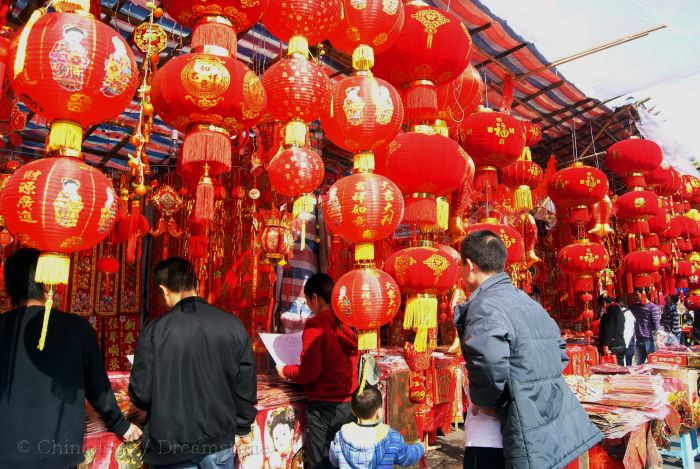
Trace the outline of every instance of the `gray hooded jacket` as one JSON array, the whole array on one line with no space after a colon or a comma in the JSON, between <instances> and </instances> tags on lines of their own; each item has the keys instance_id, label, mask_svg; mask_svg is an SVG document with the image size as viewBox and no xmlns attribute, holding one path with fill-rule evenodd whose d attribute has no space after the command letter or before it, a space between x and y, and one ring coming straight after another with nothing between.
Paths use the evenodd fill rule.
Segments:
<instances>
[{"instance_id":1,"label":"gray hooded jacket","mask_svg":"<svg viewBox=\"0 0 700 469\"><path fill-rule=\"evenodd\" d=\"M568 360L558 326L542 307L513 285L504 272L490 278L473 292L469 300L455 307L455 324L462 340L462 349L467 365L471 401L478 406L496 408L502 423L503 445L507 469L546 469L561 468L603 439L603 434L590 422L586 413L565 382L561 374Z\"/></svg>"}]
</instances>

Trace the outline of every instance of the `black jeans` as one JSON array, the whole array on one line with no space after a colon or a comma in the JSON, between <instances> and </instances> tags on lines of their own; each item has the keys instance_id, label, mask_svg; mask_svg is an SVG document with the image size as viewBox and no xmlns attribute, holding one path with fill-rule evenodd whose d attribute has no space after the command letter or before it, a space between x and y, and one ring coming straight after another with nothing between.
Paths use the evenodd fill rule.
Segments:
<instances>
[{"instance_id":1,"label":"black jeans","mask_svg":"<svg viewBox=\"0 0 700 469\"><path fill-rule=\"evenodd\" d=\"M633 337L630 344L625 352L625 359L626 365L624 366L632 366L632 364L636 349L636 343L634 338Z\"/></svg>"},{"instance_id":2,"label":"black jeans","mask_svg":"<svg viewBox=\"0 0 700 469\"><path fill-rule=\"evenodd\" d=\"M503 449L499 448L467 447L466 446L463 461L463 469L505 469L505 463Z\"/></svg>"},{"instance_id":3,"label":"black jeans","mask_svg":"<svg viewBox=\"0 0 700 469\"><path fill-rule=\"evenodd\" d=\"M335 467L330 463L329 454L330 445L336 434L343 425L351 421L352 413L350 403L339 403L315 401L307 402L306 413L306 423L307 427L304 453L305 469L334 469Z\"/></svg>"}]
</instances>

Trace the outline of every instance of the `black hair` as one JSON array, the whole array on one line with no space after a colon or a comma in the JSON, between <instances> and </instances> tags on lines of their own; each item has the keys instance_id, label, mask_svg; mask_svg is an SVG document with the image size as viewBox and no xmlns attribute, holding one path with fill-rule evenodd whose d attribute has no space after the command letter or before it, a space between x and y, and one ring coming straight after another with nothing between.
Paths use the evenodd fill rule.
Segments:
<instances>
[{"instance_id":1,"label":"black hair","mask_svg":"<svg viewBox=\"0 0 700 469\"><path fill-rule=\"evenodd\" d=\"M174 293L180 293L184 291L196 290L197 286L197 278L192 264L186 259L179 257L172 257L158 263L154 270L154 281L157 286L164 286Z\"/></svg>"},{"instance_id":2,"label":"black hair","mask_svg":"<svg viewBox=\"0 0 700 469\"><path fill-rule=\"evenodd\" d=\"M321 273L316 273L307 279L303 290L305 296L310 297L316 294L318 297L323 299L329 305L331 302L332 291L334 286L334 281L329 275Z\"/></svg>"},{"instance_id":3,"label":"black hair","mask_svg":"<svg viewBox=\"0 0 700 469\"><path fill-rule=\"evenodd\" d=\"M611 304L609 304L606 309L606 312L609 314L618 313L622 314L622 309L620 305L615 303Z\"/></svg>"},{"instance_id":4,"label":"black hair","mask_svg":"<svg viewBox=\"0 0 700 469\"><path fill-rule=\"evenodd\" d=\"M353 414L360 419L371 419L382 406L382 395L380 391L376 386L367 384L361 393L359 387L353 394L351 404Z\"/></svg>"},{"instance_id":5,"label":"black hair","mask_svg":"<svg viewBox=\"0 0 700 469\"><path fill-rule=\"evenodd\" d=\"M277 426L282 424L287 425L293 430L294 428L294 421L291 414L285 410L277 413L276 414L271 421L269 425L269 431L272 432Z\"/></svg>"},{"instance_id":6,"label":"black hair","mask_svg":"<svg viewBox=\"0 0 700 469\"><path fill-rule=\"evenodd\" d=\"M677 304L679 301L679 295L675 294L673 294L672 293L671 298L673 304Z\"/></svg>"},{"instance_id":7,"label":"black hair","mask_svg":"<svg viewBox=\"0 0 700 469\"><path fill-rule=\"evenodd\" d=\"M460 248L461 257L463 261L470 260L484 273L496 273L504 270L507 258L507 251L503 242L499 236L491 231L487 230L478 230L470 233L462 242Z\"/></svg>"},{"instance_id":8,"label":"black hair","mask_svg":"<svg viewBox=\"0 0 700 469\"><path fill-rule=\"evenodd\" d=\"M35 273L40 251L32 248L20 248L7 258L4 268L5 282L5 287L13 305L18 307L21 303L31 300L37 300L42 301L46 298L43 284L35 282Z\"/></svg>"}]
</instances>

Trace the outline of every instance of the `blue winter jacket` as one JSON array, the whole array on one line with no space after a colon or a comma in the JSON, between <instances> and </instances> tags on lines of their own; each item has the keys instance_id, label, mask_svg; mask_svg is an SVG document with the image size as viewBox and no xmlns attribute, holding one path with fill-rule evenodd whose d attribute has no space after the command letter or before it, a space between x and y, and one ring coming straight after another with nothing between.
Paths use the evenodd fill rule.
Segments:
<instances>
[{"instance_id":1,"label":"blue winter jacket","mask_svg":"<svg viewBox=\"0 0 700 469\"><path fill-rule=\"evenodd\" d=\"M400 433L392 429L387 425L383 424L373 427L363 427L353 423L344 425L337 433L331 445L329 454L332 464L343 469L392 469L395 464L401 466L410 466L416 464L424 453L424 447L419 443L407 444Z\"/></svg>"}]
</instances>

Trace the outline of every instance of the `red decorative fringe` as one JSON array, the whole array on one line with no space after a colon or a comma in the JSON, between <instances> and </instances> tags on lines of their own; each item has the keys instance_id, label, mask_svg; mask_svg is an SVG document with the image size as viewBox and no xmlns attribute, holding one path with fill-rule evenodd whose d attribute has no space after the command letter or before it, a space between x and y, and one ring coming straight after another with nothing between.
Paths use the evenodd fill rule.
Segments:
<instances>
[{"instance_id":1,"label":"red decorative fringe","mask_svg":"<svg viewBox=\"0 0 700 469\"><path fill-rule=\"evenodd\" d=\"M438 105L436 87L431 84L410 84L405 93L405 106L407 121L412 124L417 124L428 121L434 120L438 110Z\"/></svg>"},{"instance_id":2,"label":"red decorative fringe","mask_svg":"<svg viewBox=\"0 0 700 469\"><path fill-rule=\"evenodd\" d=\"M130 263L134 262L136 258L136 252L139 236L139 231L141 227L141 216L140 203L138 200L134 200L132 204L132 209L129 218L129 225L126 255L126 259Z\"/></svg>"},{"instance_id":3,"label":"red decorative fringe","mask_svg":"<svg viewBox=\"0 0 700 469\"><path fill-rule=\"evenodd\" d=\"M647 187L645 179L642 174L637 173L635 174L629 175L625 177L625 182L629 190L633 190L635 188L640 187L645 188Z\"/></svg>"},{"instance_id":4,"label":"red decorative fringe","mask_svg":"<svg viewBox=\"0 0 700 469\"><path fill-rule=\"evenodd\" d=\"M540 183L532 190L533 204L536 206L543 200L547 197L548 193L547 192L548 185L552 175L556 173L556 159L552 154L549 159L543 173L543 177Z\"/></svg>"},{"instance_id":5,"label":"red decorative fringe","mask_svg":"<svg viewBox=\"0 0 700 469\"><path fill-rule=\"evenodd\" d=\"M192 33L191 46L194 48L209 45L218 46L226 49L234 58L237 53L237 36L236 32L232 26L212 21L204 20L195 25Z\"/></svg>"},{"instance_id":6,"label":"red decorative fringe","mask_svg":"<svg viewBox=\"0 0 700 469\"><path fill-rule=\"evenodd\" d=\"M649 248L647 247L659 248L660 244L659 235L655 233L651 233L645 237L644 240L645 247Z\"/></svg>"},{"instance_id":7,"label":"red decorative fringe","mask_svg":"<svg viewBox=\"0 0 700 469\"><path fill-rule=\"evenodd\" d=\"M584 277L576 276L574 283L574 288L576 292L589 292L593 291L593 277Z\"/></svg>"},{"instance_id":8,"label":"red decorative fringe","mask_svg":"<svg viewBox=\"0 0 700 469\"><path fill-rule=\"evenodd\" d=\"M403 223L406 223L414 225L427 225L432 226L437 223L437 206L435 198L424 198L408 197L405 199Z\"/></svg>"},{"instance_id":9,"label":"red decorative fringe","mask_svg":"<svg viewBox=\"0 0 700 469\"><path fill-rule=\"evenodd\" d=\"M474 181L474 185L475 189L481 192L490 192L496 189L498 185L498 173L496 169L492 167L480 167L476 169Z\"/></svg>"},{"instance_id":10,"label":"red decorative fringe","mask_svg":"<svg viewBox=\"0 0 700 469\"><path fill-rule=\"evenodd\" d=\"M504 76L503 81L501 108L502 111L510 112L513 100L513 92L514 88L513 83L513 79L512 75L508 74Z\"/></svg>"},{"instance_id":11,"label":"red decorative fringe","mask_svg":"<svg viewBox=\"0 0 700 469\"><path fill-rule=\"evenodd\" d=\"M586 225L591 219L591 215L590 211L587 206L579 206L575 207L571 207L569 210L569 214L570 220L572 224L577 224Z\"/></svg>"},{"instance_id":12,"label":"red decorative fringe","mask_svg":"<svg viewBox=\"0 0 700 469\"><path fill-rule=\"evenodd\" d=\"M677 288L678 288L682 289L689 288L689 283L687 278L681 278L677 280Z\"/></svg>"},{"instance_id":13,"label":"red decorative fringe","mask_svg":"<svg viewBox=\"0 0 700 469\"><path fill-rule=\"evenodd\" d=\"M206 164L210 164L210 175L212 176L231 171L231 145L230 138L224 133L208 129L197 129L187 134L184 140L182 151L182 169L187 171L187 166L191 165L199 171L201 171L201 165Z\"/></svg>"},{"instance_id":14,"label":"red decorative fringe","mask_svg":"<svg viewBox=\"0 0 700 469\"><path fill-rule=\"evenodd\" d=\"M633 282L634 288L648 288L652 286L651 276L648 274L633 274Z\"/></svg>"},{"instance_id":15,"label":"red decorative fringe","mask_svg":"<svg viewBox=\"0 0 700 469\"><path fill-rule=\"evenodd\" d=\"M214 187L210 178L202 178L197 186L195 212L195 218L201 221L205 220L208 221L212 220L214 216Z\"/></svg>"},{"instance_id":16,"label":"red decorative fringe","mask_svg":"<svg viewBox=\"0 0 700 469\"><path fill-rule=\"evenodd\" d=\"M649 224L647 219L636 219L629 222L630 232L638 234L642 234L645 235L650 233Z\"/></svg>"}]
</instances>

